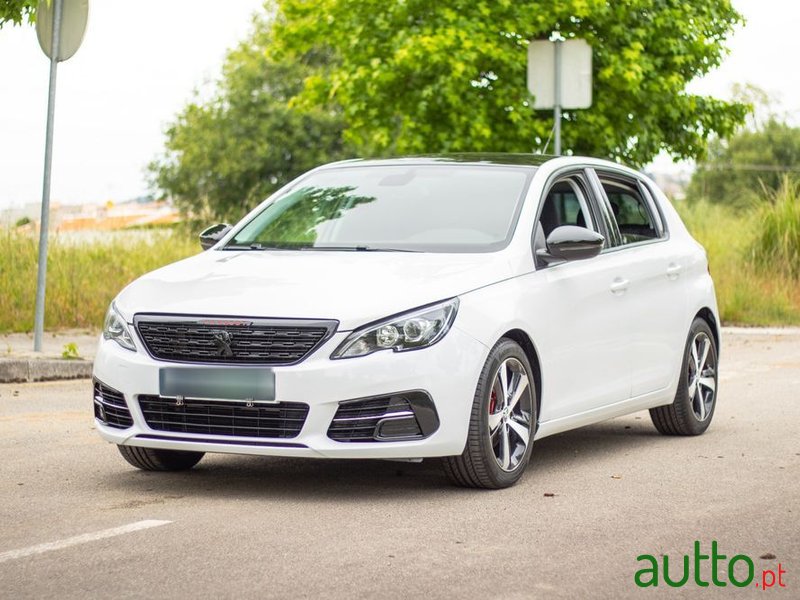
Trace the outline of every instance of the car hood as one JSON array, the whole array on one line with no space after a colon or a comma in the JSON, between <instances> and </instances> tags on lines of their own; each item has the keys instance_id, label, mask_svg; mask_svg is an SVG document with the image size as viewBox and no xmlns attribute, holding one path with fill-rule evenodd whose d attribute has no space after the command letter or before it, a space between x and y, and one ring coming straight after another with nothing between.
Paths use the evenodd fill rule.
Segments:
<instances>
[{"instance_id":1,"label":"car hood","mask_svg":"<svg viewBox=\"0 0 800 600\"><path fill-rule=\"evenodd\" d=\"M129 322L135 313L149 313L290 318L335 319L340 322L339 330L350 330L372 321L440 300L446 299L513 276L511 265L503 253L469 254L408 253L404 252L260 251L215 251L211 250L170 265L143 276L126 287L115 301L118 309Z\"/></svg>"}]
</instances>

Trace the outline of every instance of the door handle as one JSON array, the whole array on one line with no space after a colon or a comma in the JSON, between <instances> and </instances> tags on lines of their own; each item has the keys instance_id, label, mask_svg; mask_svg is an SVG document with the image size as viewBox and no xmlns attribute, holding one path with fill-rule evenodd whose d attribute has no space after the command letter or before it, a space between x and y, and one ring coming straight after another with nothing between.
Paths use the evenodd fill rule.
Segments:
<instances>
[{"instance_id":1,"label":"door handle","mask_svg":"<svg viewBox=\"0 0 800 600\"><path fill-rule=\"evenodd\" d=\"M618 277L614 279L610 286L611 293L616 295L620 295L626 291L630 282L626 279Z\"/></svg>"},{"instance_id":2,"label":"door handle","mask_svg":"<svg viewBox=\"0 0 800 600\"><path fill-rule=\"evenodd\" d=\"M674 280L678 278L682 269L681 265L675 263L671 263L666 270L667 279Z\"/></svg>"}]
</instances>

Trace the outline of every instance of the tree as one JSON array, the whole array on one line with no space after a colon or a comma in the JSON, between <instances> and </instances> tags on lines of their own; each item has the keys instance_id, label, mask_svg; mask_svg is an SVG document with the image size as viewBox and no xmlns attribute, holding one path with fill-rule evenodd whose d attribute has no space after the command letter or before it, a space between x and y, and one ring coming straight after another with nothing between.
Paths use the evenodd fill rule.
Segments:
<instances>
[{"instance_id":1,"label":"tree","mask_svg":"<svg viewBox=\"0 0 800 600\"><path fill-rule=\"evenodd\" d=\"M269 15L255 19L251 35L227 55L220 80L211 98L205 101L196 99L188 104L166 131L165 153L150 165L154 185L172 197L179 209L205 219L237 220L271 193L301 173L322 163L352 155L342 140L343 121L336 108L294 107L289 102L301 90L304 80L326 65L331 58L323 53L310 52L303 61L277 60L267 54L266 49L272 42Z\"/></svg>"},{"instance_id":2,"label":"tree","mask_svg":"<svg viewBox=\"0 0 800 600\"><path fill-rule=\"evenodd\" d=\"M19 26L25 19L29 23L34 23L36 10L38 0L0 0L0 29L8 22Z\"/></svg>"},{"instance_id":3,"label":"tree","mask_svg":"<svg viewBox=\"0 0 800 600\"><path fill-rule=\"evenodd\" d=\"M325 47L338 58L328 71L310 74L297 102L305 106L340 106L347 123L346 138L367 154L395 154L449 151L497 151L528 152L543 145L552 127L551 113L532 111L526 87L526 48L529 40L546 38L556 31L566 38L583 37L593 46L594 104L590 109L565 113L562 144L573 152L608 157L641 166L663 149L681 158L702 156L709 135L728 136L745 117L747 105L686 93L687 83L718 65L724 55L724 41L741 18L728 0L633 0L619 3L605 0L401 0L278 0L273 56L286 60L301 60Z\"/></svg>"},{"instance_id":4,"label":"tree","mask_svg":"<svg viewBox=\"0 0 800 600\"><path fill-rule=\"evenodd\" d=\"M686 195L692 199L705 198L712 202L727 204L739 208L744 208L760 202L766 197L778 191L786 174L800 174L800 128L792 127L773 116L757 128L744 128L727 140L713 139L709 145L709 150L704 160L698 162Z\"/></svg>"}]
</instances>

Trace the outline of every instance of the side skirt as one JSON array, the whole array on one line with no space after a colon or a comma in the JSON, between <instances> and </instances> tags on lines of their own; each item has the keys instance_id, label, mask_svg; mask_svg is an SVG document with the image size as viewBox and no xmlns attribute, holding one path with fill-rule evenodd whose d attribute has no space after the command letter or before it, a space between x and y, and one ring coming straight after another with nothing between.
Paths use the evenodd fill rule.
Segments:
<instances>
[{"instance_id":1,"label":"side skirt","mask_svg":"<svg viewBox=\"0 0 800 600\"><path fill-rule=\"evenodd\" d=\"M566 417L540 422L534 439L539 439L549 436L639 411L669 404L673 401L675 392L675 385L650 393Z\"/></svg>"}]
</instances>

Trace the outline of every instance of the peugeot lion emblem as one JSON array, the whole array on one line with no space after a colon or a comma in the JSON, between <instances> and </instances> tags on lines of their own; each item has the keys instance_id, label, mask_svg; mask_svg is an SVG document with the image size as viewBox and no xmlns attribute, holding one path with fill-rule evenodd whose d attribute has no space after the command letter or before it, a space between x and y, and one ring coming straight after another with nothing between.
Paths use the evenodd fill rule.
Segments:
<instances>
[{"instance_id":1,"label":"peugeot lion emblem","mask_svg":"<svg viewBox=\"0 0 800 600\"><path fill-rule=\"evenodd\" d=\"M233 339L231 334L228 331L222 330L213 333L213 338L217 348L217 355L223 357L229 357L233 356L231 345Z\"/></svg>"}]
</instances>

